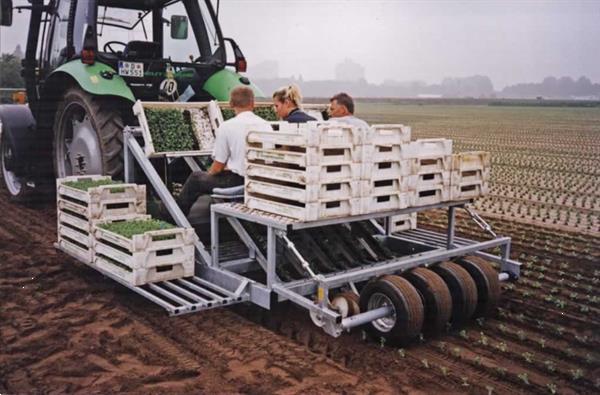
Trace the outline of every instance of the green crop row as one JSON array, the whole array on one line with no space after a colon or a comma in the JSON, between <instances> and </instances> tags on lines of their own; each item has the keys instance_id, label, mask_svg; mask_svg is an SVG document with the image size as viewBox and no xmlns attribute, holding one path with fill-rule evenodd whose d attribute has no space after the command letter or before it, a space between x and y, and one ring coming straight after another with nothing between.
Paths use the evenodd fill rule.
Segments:
<instances>
[{"instance_id":1,"label":"green crop row","mask_svg":"<svg viewBox=\"0 0 600 395\"><path fill-rule=\"evenodd\" d=\"M85 179L78 181L72 181L64 182L63 185L87 192L89 188L92 188L105 185L117 185L123 183L120 181L112 180L108 179L96 180ZM122 192L125 190L122 188L114 188L113 191L116 192Z\"/></svg>"},{"instance_id":2,"label":"green crop row","mask_svg":"<svg viewBox=\"0 0 600 395\"><path fill-rule=\"evenodd\" d=\"M258 116L266 120L266 121L273 122L279 120L274 110L270 105L266 107L258 107L254 108L253 112ZM234 110L229 108L223 108L222 111L223 119L226 120L233 118L235 114Z\"/></svg>"},{"instance_id":3,"label":"green crop row","mask_svg":"<svg viewBox=\"0 0 600 395\"><path fill-rule=\"evenodd\" d=\"M157 152L180 151L189 151L195 149L197 145L195 141L192 123L188 111L186 115L177 109L145 109L145 112L154 147Z\"/></svg>"},{"instance_id":4,"label":"green crop row","mask_svg":"<svg viewBox=\"0 0 600 395\"><path fill-rule=\"evenodd\" d=\"M116 222L100 224L99 227L122 236L130 239L133 235L142 234L149 231L161 230L174 228L174 225L157 219L151 219L147 220L137 220ZM159 240L159 238L155 238L155 240Z\"/></svg>"}]
</instances>

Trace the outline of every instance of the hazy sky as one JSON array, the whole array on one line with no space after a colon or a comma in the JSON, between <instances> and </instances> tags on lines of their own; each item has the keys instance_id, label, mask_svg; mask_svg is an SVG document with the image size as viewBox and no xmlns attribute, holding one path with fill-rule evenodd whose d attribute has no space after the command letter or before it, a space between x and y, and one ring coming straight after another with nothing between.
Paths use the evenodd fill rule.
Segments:
<instances>
[{"instance_id":1,"label":"hazy sky","mask_svg":"<svg viewBox=\"0 0 600 395\"><path fill-rule=\"evenodd\" d=\"M253 65L266 60L278 60L280 76L302 75L304 79L333 79L335 65L347 58L364 65L367 81L379 83L387 78L402 81L419 80L434 83L447 76L459 77L477 74L489 75L496 89L519 82L537 82L550 75L578 77L585 74L595 82L600 82L600 0L578 1L449 1L313 0L221 0L220 19L224 35L235 38L248 60L250 78ZM25 44L27 13L15 16L15 25L9 29L0 27L0 52L12 51L17 42ZM18 5L25 0L14 0Z\"/></svg>"}]
</instances>

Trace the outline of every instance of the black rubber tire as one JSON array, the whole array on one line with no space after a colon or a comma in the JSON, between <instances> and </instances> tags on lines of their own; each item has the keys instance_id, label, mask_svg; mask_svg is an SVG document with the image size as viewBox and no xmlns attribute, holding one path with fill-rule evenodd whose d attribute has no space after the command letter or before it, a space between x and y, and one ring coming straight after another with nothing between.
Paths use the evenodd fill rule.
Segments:
<instances>
[{"instance_id":1,"label":"black rubber tire","mask_svg":"<svg viewBox=\"0 0 600 395\"><path fill-rule=\"evenodd\" d=\"M5 179L4 174L5 170L5 157L4 159L5 148L11 151L13 146L7 138L8 134L4 135L0 134L0 175L3 179L4 186L11 202L22 204L29 204L33 202L36 197L36 195L33 188L29 187L25 182L21 184L19 189L17 192L13 186L13 188L9 187L9 180ZM6 169L10 168L7 165Z\"/></svg>"},{"instance_id":2,"label":"black rubber tire","mask_svg":"<svg viewBox=\"0 0 600 395\"><path fill-rule=\"evenodd\" d=\"M477 288L475 283L467 271L460 266L452 262L443 262L430 268L441 277L449 288L453 303L452 310L451 323L455 326L459 326L463 324L472 317L477 305Z\"/></svg>"},{"instance_id":3,"label":"black rubber tire","mask_svg":"<svg viewBox=\"0 0 600 395\"><path fill-rule=\"evenodd\" d=\"M368 304L371 297L376 293L380 293L389 298L393 305L396 312L396 319L392 328L388 331L381 331L371 323L365 325L365 329L372 338L377 339L384 338L387 345L402 345L406 344L419 335L423 326L424 316L424 307L420 297L416 289L405 279L401 277L393 275L388 275L367 283L363 289L359 297L360 311L364 312L368 311Z\"/></svg>"},{"instance_id":4,"label":"black rubber tire","mask_svg":"<svg viewBox=\"0 0 600 395\"><path fill-rule=\"evenodd\" d=\"M64 94L62 102L59 103L55 116L53 130L55 135L64 123L63 119L65 110L70 103L76 103L85 109L96 132L102 154L102 175L109 175L116 179L122 178L124 166L123 159L123 130L124 126L123 117L123 101L117 98L113 97L94 96L85 92L79 88L71 88ZM57 178L63 176L58 172L56 138L53 138L53 157L55 173Z\"/></svg>"},{"instance_id":5,"label":"black rubber tire","mask_svg":"<svg viewBox=\"0 0 600 395\"><path fill-rule=\"evenodd\" d=\"M476 258L460 259L456 262L468 272L473 279L477 287L478 297L477 307L474 313L474 317L489 317L494 315L500 299L501 289L497 271L487 262Z\"/></svg>"},{"instance_id":6,"label":"black rubber tire","mask_svg":"<svg viewBox=\"0 0 600 395\"><path fill-rule=\"evenodd\" d=\"M452 314L452 297L449 288L441 277L431 270L424 268L416 268L402 275L417 289L422 299L425 309L425 318L423 332L430 335L435 335L444 331L448 322L450 321Z\"/></svg>"}]
</instances>

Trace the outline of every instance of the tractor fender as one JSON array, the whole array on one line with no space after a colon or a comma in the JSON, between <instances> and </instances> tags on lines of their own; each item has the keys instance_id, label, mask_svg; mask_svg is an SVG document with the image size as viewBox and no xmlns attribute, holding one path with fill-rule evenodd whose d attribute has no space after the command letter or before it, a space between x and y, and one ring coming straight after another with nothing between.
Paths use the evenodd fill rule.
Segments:
<instances>
[{"instance_id":1,"label":"tractor fender","mask_svg":"<svg viewBox=\"0 0 600 395\"><path fill-rule=\"evenodd\" d=\"M18 174L20 169L26 167L31 149L36 140L36 122L28 105L0 105L0 139L11 145L14 160L11 166L15 166L12 170Z\"/></svg>"},{"instance_id":2,"label":"tractor fender","mask_svg":"<svg viewBox=\"0 0 600 395\"><path fill-rule=\"evenodd\" d=\"M203 90L210 94L212 96L218 101L229 101L230 91L239 86L245 86L249 87L253 90L255 97L259 97L264 98L265 96L263 92L247 78L229 69L222 69L211 76L203 85Z\"/></svg>"},{"instance_id":3,"label":"tractor fender","mask_svg":"<svg viewBox=\"0 0 600 395\"><path fill-rule=\"evenodd\" d=\"M83 63L79 60L73 60L62 65L51 73L45 83L46 90L52 89L52 87L64 80L64 76L69 76L85 91L93 95L107 95L121 97L131 102L135 102L135 98L131 90L123 78L111 67L104 63L96 61L93 65L88 65Z\"/></svg>"}]
</instances>

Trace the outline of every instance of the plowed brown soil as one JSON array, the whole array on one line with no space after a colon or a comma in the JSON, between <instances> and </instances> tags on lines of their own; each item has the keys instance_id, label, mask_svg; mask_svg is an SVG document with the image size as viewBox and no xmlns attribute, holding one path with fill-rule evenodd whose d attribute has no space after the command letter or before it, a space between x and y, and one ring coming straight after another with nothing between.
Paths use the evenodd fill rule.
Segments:
<instances>
[{"instance_id":1,"label":"plowed brown soil","mask_svg":"<svg viewBox=\"0 0 600 395\"><path fill-rule=\"evenodd\" d=\"M578 257L563 257L541 265L545 254L517 241L515 255L523 252L541 257L528 268L523 282L504 290L498 317L471 323L434 339L424 339L405 349L397 349L363 339L360 329L334 340L312 324L304 311L289 305L281 305L274 314L252 306L224 308L171 319L158 307L54 249L55 233L55 216L53 205L30 208L9 203L3 190L0 194L0 387L0 393L65 392L92 393L132 392L137 393L373 393L546 393L555 388L562 393L593 393L599 390L599 345L598 301L587 295L598 295L596 264ZM556 280L558 263L571 263L569 283L578 289L578 298L560 297L568 303L563 308L544 302L543 297ZM539 287L534 282L541 266L548 267ZM599 253L597 239L593 239L586 256Z\"/></svg>"}]
</instances>

